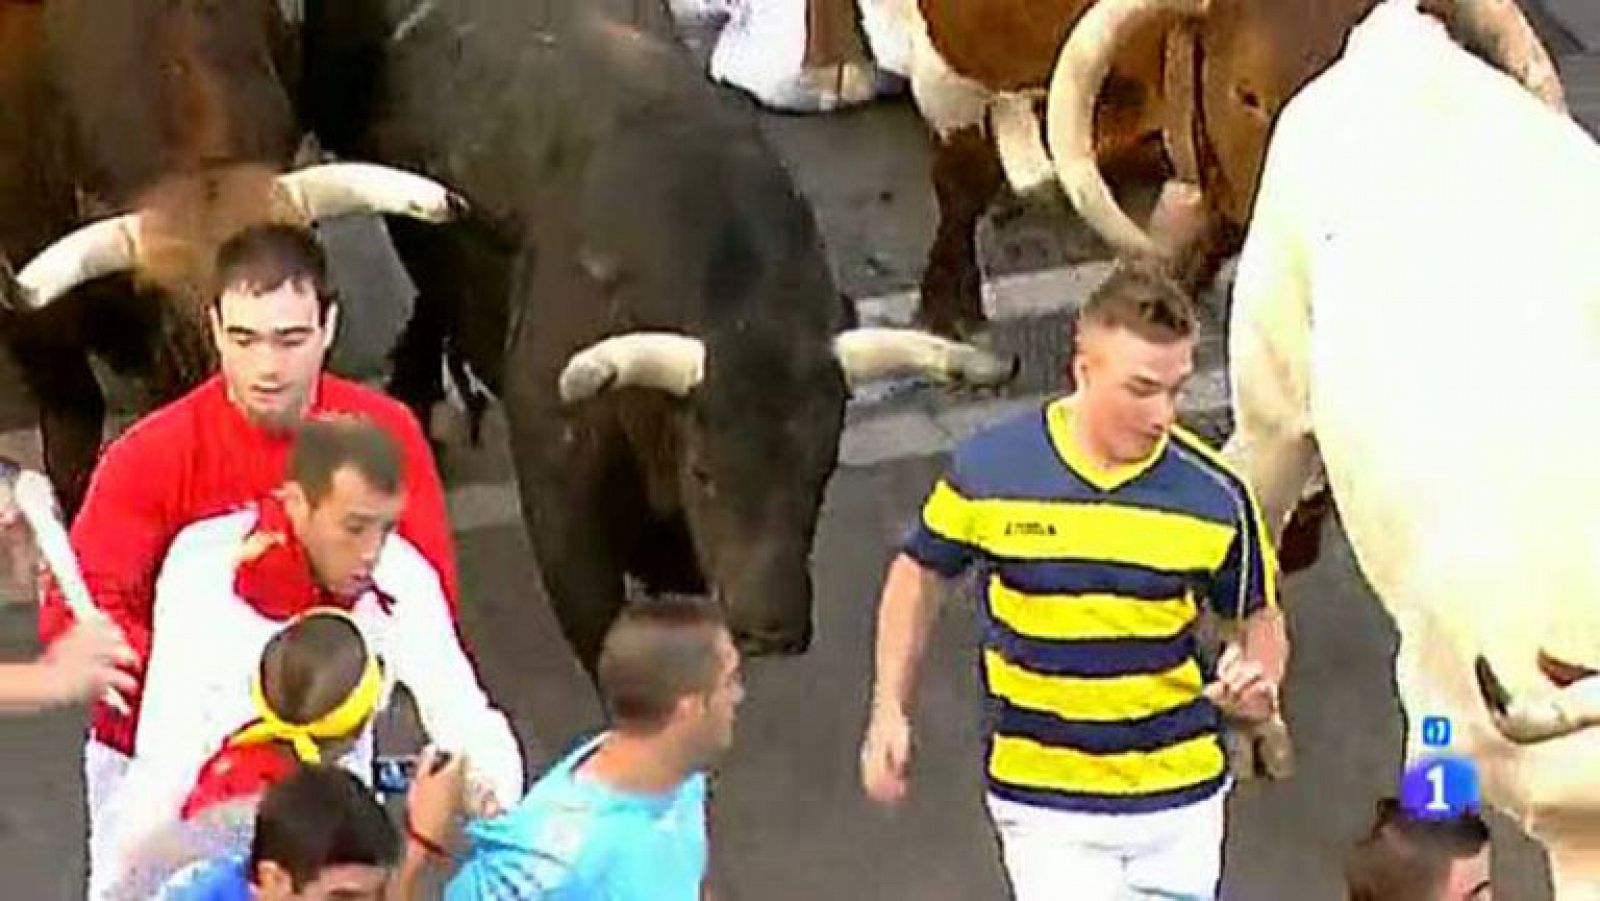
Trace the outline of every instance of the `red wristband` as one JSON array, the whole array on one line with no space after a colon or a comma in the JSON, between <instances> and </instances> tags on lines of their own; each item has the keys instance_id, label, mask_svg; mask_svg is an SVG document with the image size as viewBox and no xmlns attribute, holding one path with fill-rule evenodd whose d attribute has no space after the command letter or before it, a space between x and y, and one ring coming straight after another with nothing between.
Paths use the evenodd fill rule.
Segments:
<instances>
[{"instance_id":1,"label":"red wristband","mask_svg":"<svg viewBox=\"0 0 1600 901\"><path fill-rule=\"evenodd\" d=\"M419 846L430 855L446 860L453 860L453 855L437 842L420 833L415 827L408 812L406 819L405 828L408 838Z\"/></svg>"}]
</instances>

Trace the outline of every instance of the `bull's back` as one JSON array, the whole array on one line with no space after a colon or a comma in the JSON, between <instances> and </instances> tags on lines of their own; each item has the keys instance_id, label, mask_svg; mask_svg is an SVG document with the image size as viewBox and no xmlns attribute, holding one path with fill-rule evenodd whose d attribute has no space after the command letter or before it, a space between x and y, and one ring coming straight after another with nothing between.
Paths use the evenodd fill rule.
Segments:
<instances>
[{"instance_id":1,"label":"bull's back","mask_svg":"<svg viewBox=\"0 0 1600 901\"><path fill-rule=\"evenodd\" d=\"M947 64L958 73L996 90L1018 90L1046 87L1069 31L1095 0L917 0L932 45ZM1119 48L1111 75L1129 93L1142 89L1153 94L1159 86L1163 23L1141 29Z\"/></svg>"},{"instance_id":2,"label":"bull's back","mask_svg":"<svg viewBox=\"0 0 1600 901\"><path fill-rule=\"evenodd\" d=\"M1600 358L1600 271L1584 264L1600 212L1600 150L1573 122L1552 114L1510 81L1456 48L1440 30L1405 26L1374 33L1298 96L1280 120L1270 172L1292 218L1312 303L1311 399L1315 430L1348 520L1353 499L1375 542L1388 543L1474 516L1509 536L1532 529L1563 499L1600 491L1580 448L1593 445L1595 417L1575 415L1570 392L1594 381Z\"/></svg>"}]
</instances>

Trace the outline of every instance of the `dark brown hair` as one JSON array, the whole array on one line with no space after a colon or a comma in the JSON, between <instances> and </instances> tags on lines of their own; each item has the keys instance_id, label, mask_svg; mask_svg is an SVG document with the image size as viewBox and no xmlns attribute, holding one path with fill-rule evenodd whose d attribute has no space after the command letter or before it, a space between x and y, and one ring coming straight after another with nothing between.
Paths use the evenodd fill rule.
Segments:
<instances>
[{"instance_id":1,"label":"dark brown hair","mask_svg":"<svg viewBox=\"0 0 1600 901\"><path fill-rule=\"evenodd\" d=\"M215 268L214 308L219 309L221 294L230 288L242 287L253 293L272 291L287 282L306 282L316 292L320 314L324 319L329 308L337 299L329 283L326 256L315 234L309 229L282 223L267 223L244 228L224 242L218 250Z\"/></svg>"},{"instance_id":2,"label":"dark brown hair","mask_svg":"<svg viewBox=\"0 0 1600 901\"><path fill-rule=\"evenodd\" d=\"M711 692L718 675L717 637L724 631L723 616L716 603L686 598L662 598L633 604L623 610L605 637L596 674L604 704L617 728L648 733L663 727L681 697Z\"/></svg>"},{"instance_id":3,"label":"dark brown hair","mask_svg":"<svg viewBox=\"0 0 1600 901\"><path fill-rule=\"evenodd\" d=\"M366 666L367 648L355 624L340 616L311 614L295 622L272 637L263 651L260 666L263 692L273 711L286 722L301 724L312 722L329 713L349 696L360 680Z\"/></svg>"},{"instance_id":4,"label":"dark brown hair","mask_svg":"<svg viewBox=\"0 0 1600 901\"><path fill-rule=\"evenodd\" d=\"M1077 322L1080 333L1087 326L1125 329L1148 341L1164 344L1194 336L1197 327L1192 298L1158 264L1140 261L1118 262L1111 274L1080 309Z\"/></svg>"},{"instance_id":5,"label":"dark brown hair","mask_svg":"<svg viewBox=\"0 0 1600 901\"><path fill-rule=\"evenodd\" d=\"M1439 894L1453 860L1471 858L1480 852L1490 837L1487 825L1477 814L1470 812L1439 819L1415 817L1405 812L1397 800L1391 797L1378 801L1374 823L1368 835L1358 842L1346 862L1347 901L1433 901Z\"/></svg>"},{"instance_id":6,"label":"dark brown hair","mask_svg":"<svg viewBox=\"0 0 1600 901\"><path fill-rule=\"evenodd\" d=\"M339 414L313 418L300 425L290 462L290 478L299 485L312 505L321 501L329 492L335 474L344 467L352 467L374 488L386 494L395 494L401 490L404 470L403 456L397 442L380 426L367 417L353 414Z\"/></svg>"},{"instance_id":7,"label":"dark brown hair","mask_svg":"<svg viewBox=\"0 0 1600 901\"><path fill-rule=\"evenodd\" d=\"M286 870L296 892L315 881L323 870L337 866L362 865L388 868L394 864L399 854L399 838L385 811L355 776L337 766L304 766L266 791L258 808L249 864L252 882L258 881L260 864L270 861Z\"/></svg>"}]
</instances>

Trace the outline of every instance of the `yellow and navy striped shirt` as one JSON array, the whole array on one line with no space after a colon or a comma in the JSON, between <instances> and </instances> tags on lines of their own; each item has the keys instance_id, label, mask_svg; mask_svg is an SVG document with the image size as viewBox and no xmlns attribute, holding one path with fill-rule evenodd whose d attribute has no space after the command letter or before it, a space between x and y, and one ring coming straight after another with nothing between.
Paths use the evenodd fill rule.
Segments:
<instances>
[{"instance_id":1,"label":"yellow and navy striped shirt","mask_svg":"<svg viewBox=\"0 0 1600 901\"><path fill-rule=\"evenodd\" d=\"M1200 439L1177 427L1143 462L1106 473L1082 457L1070 432L1071 400L1062 399L980 433L958 448L948 474L936 485L904 550L921 564L949 578L977 565L984 584L982 677L990 701L987 758L989 790L1004 799L1060 809L1112 813L1144 812L1187 805L1211 796L1225 783L1227 766L1219 738L1219 713L1199 692L1208 678L1196 653L1194 630L1201 599L1223 618L1241 618L1276 602L1272 551L1250 489Z\"/></svg>"}]
</instances>

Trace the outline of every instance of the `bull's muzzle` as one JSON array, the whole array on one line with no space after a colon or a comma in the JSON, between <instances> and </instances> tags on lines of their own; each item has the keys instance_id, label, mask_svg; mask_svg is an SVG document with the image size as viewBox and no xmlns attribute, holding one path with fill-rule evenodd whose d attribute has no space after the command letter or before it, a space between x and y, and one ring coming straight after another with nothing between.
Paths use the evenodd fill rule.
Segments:
<instances>
[{"instance_id":1,"label":"bull's muzzle","mask_svg":"<svg viewBox=\"0 0 1600 901\"><path fill-rule=\"evenodd\" d=\"M1474 671L1480 695L1497 730L1509 741L1519 744L1532 744L1565 736L1600 723L1600 676L1592 673L1543 695L1530 698L1513 696L1506 688L1485 657L1480 656L1475 660Z\"/></svg>"}]
</instances>

